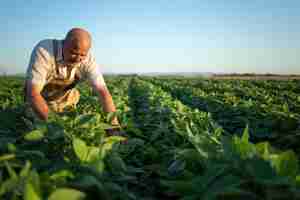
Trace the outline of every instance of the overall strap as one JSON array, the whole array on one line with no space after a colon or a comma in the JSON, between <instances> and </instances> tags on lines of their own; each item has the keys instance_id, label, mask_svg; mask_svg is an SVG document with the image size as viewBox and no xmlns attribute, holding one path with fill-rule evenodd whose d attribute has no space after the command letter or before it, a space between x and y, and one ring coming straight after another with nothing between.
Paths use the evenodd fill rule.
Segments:
<instances>
[{"instance_id":1,"label":"overall strap","mask_svg":"<svg viewBox=\"0 0 300 200\"><path fill-rule=\"evenodd\" d=\"M59 56L58 53L59 53L58 48L58 40L54 39L53 40L53 51L54 55L55 67L57 74L58 72L58 67L57 69L58 65L57 60Z\"/></svg>"}]
</instances>

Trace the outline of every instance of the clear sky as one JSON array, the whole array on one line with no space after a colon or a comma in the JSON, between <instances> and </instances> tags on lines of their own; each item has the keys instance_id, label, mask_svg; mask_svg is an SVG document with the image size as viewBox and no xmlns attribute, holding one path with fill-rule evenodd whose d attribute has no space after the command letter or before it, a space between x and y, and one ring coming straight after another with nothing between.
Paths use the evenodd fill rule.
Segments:
<instances>
[{"instance_id":1,"label":"clear sky","mask_svg":"<svg viewBox=\"0 0 300 200\"><path fill-rule=\"evenodd\" d=\"M147 1L137 0L75 0L69 1L51 0L47 1L37 0L8 0L1 2L0 13L0 22L1 26L0 37L0 72L19 73L24 73L27 67L31 51L39 40L50 38L63 39L67 31L73 27L82 27L91 32L93 39L93 45L92 50L104 72L201 72L253 73L293 73L300 74L300 0L294 0L151 0Z\"/></svg>"}]
</instances>

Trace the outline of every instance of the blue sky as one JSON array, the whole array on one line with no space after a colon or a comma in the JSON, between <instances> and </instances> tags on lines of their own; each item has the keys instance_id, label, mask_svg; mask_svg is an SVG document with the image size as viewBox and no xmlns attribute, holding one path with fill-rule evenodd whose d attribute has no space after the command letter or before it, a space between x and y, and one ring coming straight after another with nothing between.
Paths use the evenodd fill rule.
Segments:
<instances>
[{"instance_id":1,"label":"blue sky","mask_svg":"<svg viewBox=\"0 0 300 200\"><path fill-rule=\"evenodd\" d=\"M300 74L300 1L294 0L254 0L250 1L234 0L153 0L149 1L133 0L99 0L91 1L74 0L69 3L56 0L48 1L33 0L23 1L12 0L2 2L0 9L1 39L0 58L0 72L19 73L25 72L31 51L38 41L47 38L54 38L63 39L67 31L73 27L80 27L85 28L91 32L93 39L93 45L92 50L104 72L120 72L125 73L136 72L212 72L243 73L247 72L262 73L293 73Z\"/></svg>"}]
</instances>

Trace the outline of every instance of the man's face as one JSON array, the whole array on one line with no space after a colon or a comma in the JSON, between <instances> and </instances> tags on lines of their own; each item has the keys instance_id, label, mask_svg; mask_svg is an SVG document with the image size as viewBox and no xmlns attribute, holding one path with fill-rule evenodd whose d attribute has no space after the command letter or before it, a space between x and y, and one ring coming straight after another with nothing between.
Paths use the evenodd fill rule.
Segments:
<instances>
[{"instance_id":1,"label":"man's face","mask_svg":"<svg viewBox=\"0 0 300 200\"><path fill-rule=\"evenodd\" d=\"M85 59L88 53L90 46L87 42L74 39L74 40L65 41L63 47L63 58L65 63L68 64L72 65L78 63L79 63Z\"/></svg>"}]
</instances>

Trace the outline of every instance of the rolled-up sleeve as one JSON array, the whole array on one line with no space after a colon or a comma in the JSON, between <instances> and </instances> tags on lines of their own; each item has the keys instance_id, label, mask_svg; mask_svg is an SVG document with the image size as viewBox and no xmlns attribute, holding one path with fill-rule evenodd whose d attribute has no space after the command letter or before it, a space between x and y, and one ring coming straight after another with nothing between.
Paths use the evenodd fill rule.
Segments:
<instances>
[{"instance_id":1,"label":"rolled-up sleeve","mask_svg":"<svg viewBox=\"0 0 300 200\"><path fill-rule=\"evenodd\" d=\"M45 47L45 41L42 41L36 46L32 52L26 76L27 81L31 82L34 85L38 87L40 91L41 91L44 86L46 82L47 76L50 70L52 65L51 61L51 57L49 53L49 48L51 48L46 45Z\"/></svg>"},{"instance_id":2,"label":"rolled-up sleeve","mask_svg":"<svg viewBox=\"0 0 300 200\"><path fill-rule=\"evenodd\" d=\"M94 86L106 87L106 84L103 77L100 66L97 64L95 59L93 55L91 54L90 53L85 64L85 73L86 79L88 79L90 83Z\"/></svg>"}]
</instances>

